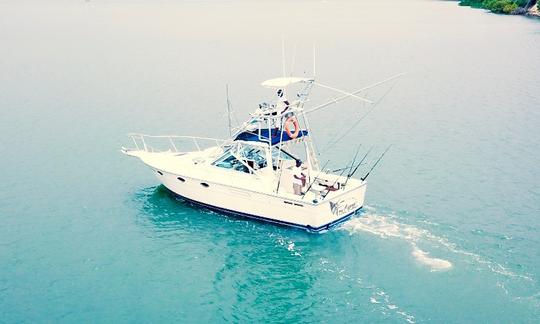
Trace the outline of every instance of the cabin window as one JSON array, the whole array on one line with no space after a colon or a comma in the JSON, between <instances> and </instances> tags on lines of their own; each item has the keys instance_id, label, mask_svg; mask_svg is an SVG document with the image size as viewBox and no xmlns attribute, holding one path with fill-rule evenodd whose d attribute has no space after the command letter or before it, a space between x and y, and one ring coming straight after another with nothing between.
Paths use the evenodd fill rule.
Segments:
<instances>
[{"instance_id":1,"label":"cabin window","mask_svg":"<svg viewBox=\"0 0 540 324\"><path fill-rule=\"evenodd\" d=\"M203 187L208 188L209 186L209 184L207 183L201 183L201 187L202 185Z\"/></svg>"},{"instance_id":2,"label":"cabin window","mask_svg":"<svg viewBox=\"0 0 540 324\"><path fill-rule=\"evenodd\" d=\"M185 179L181 177L177 177L178 180L182 182L183 182L187 181Z\"/></svg>"},{"instance_id":3,"label":"cabin window","mask_svg":"<svg viewBox=\"0 0 540 324\"><path fill-rule=\"evenodd\" d=\"M222 168L238 170L242 165L242 163L237 159L229 152L226 153L219 159L213 164L215 165Z\"/></svg>"},{"instance_id":4,"label":"cabin window","mask_svg":"<svg viewBox=\"0 0 540 324\"><path fill-rule=\"evenodd\" d=\"M160 171L158 170L156 171L159 175L163 175L164 174Z\"/></svg>"},{"instance_id":5,"label":"cabin window","mask_svg":"<svg viewBox=\"0 0 540 324\"><path fill-rule=\"evenodd\" d=\"M265 156L265 152L261 148L245 146L239 150L239 155L244 161L247 164L252 168L256 170L266 167L267 163Z\"/></svg>"},{"instance_id":6,"label":"cabin window","mask_svg":"<svg viewBox=\"0 0 540 324\"><path fill-rule=\"evenodd\" d=\"M240 147L232 148L227 151L217 160L213 164L218 167L229 169L246 173L251 173L256 170L266 167L267 163L265 156L265 153L261 148L248 146L244 146Z\"/></svg>"}]
</instances>

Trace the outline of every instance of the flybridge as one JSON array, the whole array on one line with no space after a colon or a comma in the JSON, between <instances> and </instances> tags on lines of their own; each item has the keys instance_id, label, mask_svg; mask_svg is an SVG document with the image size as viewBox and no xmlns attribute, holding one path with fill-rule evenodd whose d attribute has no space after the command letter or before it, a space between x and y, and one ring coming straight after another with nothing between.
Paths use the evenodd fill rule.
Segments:
<instances>
[{"instance_id":1,"label":"flybridge","mask_svg":"<svg viewBox=\"0 0 540 324\"><path fill-rule=\"evenodd\" d=\"M315 149L309 135L310 134L308 121L304 112L304 106L307 101L314 84L314 78L290 77L280 77L264 81L260 84L275 91L276 96L271 102L261 102L249 120L238 127L231 139L235 141L242 141L268 143L272 150L274 146L279 146L275 150L280 150L282 146L294 143L303 143L303 149L306 159L305 163L311 168L317 170L319 169L319 163L316 156ZM287 98L288 93L291 85L301 85L300 90L295 93L292 101ZM271 156L276 156L277 160L272 163L278 166L281 162L281 154L277 156L271 152Z\"/></svg>"}]
</instances>

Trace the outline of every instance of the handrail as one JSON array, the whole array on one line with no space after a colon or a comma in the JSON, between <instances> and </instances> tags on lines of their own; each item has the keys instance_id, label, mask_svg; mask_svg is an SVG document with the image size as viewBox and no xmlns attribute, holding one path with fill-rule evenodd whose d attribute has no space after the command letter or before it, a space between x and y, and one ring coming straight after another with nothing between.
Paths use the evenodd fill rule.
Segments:
<instances>
[{"instance_id":1,"label":"handrail","mask_svg":"<svg viewBox=\"0 0 540 324\"><path fill-rule=\"evenodd\" d=\"M207 148L214 147L214 146L221 147L231 141L227 140L213 138L193 136L173 135L150 135L138 133L129 133L128 135L132 140L135 145L134 150L150 152L169 152L180 153L187 152L187 150L182 150L176 145L180 142L177 140L182 140L191 142L195 149L195 151L201 151ZM149 143L153 139L160 140L162 148L165 142L166 150L157 150ZM211 142L212 146L202 144L201 142Z\"/></svg>"}]
</instances>

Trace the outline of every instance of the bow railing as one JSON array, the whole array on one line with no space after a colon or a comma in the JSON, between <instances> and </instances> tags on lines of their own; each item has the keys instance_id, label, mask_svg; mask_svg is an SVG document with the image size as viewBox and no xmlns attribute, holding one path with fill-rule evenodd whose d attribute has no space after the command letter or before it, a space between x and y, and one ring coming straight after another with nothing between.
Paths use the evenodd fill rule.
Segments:
<instances>
[{"instance_id":1,"label":"bow railing","mask_svg":"<svg viewBox=\"0 0 540 324\"><path fill-rule=\"evenodd\" d=\"M124 149L128 151L165 152L180 153L196 151L202 151L209 148L218 146L218 148L231 141L213 138L190 136L168 135L150 135L134 133L128 134L132 141L135 147Z\"/></svg>"}]
</instances>

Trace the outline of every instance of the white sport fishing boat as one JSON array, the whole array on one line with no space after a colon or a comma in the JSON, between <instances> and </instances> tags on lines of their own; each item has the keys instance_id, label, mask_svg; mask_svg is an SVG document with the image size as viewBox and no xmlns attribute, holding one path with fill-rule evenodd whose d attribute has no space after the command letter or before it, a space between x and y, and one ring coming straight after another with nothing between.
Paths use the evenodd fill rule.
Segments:
<instances>
[{"instance_id":1,"label":"white sport fishing boat","mask_svg":"<svg viewBox=\"0 0 540 324\"><path fill-rule=\"evenodd\" d=\"M366 176L358 179L352 177L362 161L355 166L354 162L337 174L321 168L311 137L307 114L349 97L370 101L355 94L399 77L395 76L378 83L350 93L316 83L314 78L284 77L263 81L262 86L278 91L278 97L273 102L260 104L249 120L232 132L231 137L225 140L190 136L153 136L141 134L129 134L135 146L131 148L122 148L122 152L130 156L136 157L153 170L159 181L172 192L190 202L216 211L304 229L314 232L326 230L350 217L362 208L366 192ZM340 97L308 110L304 106L314 85L318 85L342 93ZM283 93L292 86L299 88L294 101L287 101ZM229 130L231 117L229 110Z\"/></svg>"}]
</instances>

